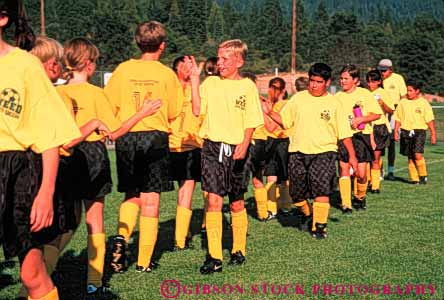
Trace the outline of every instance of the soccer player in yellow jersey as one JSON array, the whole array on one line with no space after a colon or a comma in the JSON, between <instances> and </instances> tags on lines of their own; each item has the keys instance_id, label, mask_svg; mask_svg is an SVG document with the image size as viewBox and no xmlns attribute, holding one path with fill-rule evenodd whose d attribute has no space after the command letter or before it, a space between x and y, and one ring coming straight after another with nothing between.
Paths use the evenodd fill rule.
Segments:
<instances>
[{"instance_id":1,"label":"soccer player in yellow jersey","mask_svg":"<svg viewBox=\"0 0 444 300\"><path fill-rule=\"evenodd\" d=\"M156 265L152 257L157 238L158 230L160 198L161 192L169 190L168 167L169 146L168 141L169 121L177 117L182 111L183 94L180 83L174 71L162 64L159 60L166 47L166 29L161 23L154 21L148 21L137 26L135 37L136 43L141 52L141 57L137 59L131 59L120 64L115 70L104 90L113 107L114 112L120 120L126 119L135 113L141 106L145 100L154 99L160 99L163 105L157 112L138 123L126 134L116 141L116 150L118 185L118 191L125 193L124 200L120 207L118 229L118 236L115 240L113 250L113 261L112 266L114 271L120 272L125 264L125 245L129 240L137 221L140 211L139 232L139 247L136 271L141 272L150 272Z\"/></svg>"},{"instance_id":2,"label":"soccer player in yellow jersey","mask_svg":"<svg viewBox=\"0 0 444 300\"><path fill-rule=\"evenodd\" d=\"M275 112L269 104L263 103L263 110L275 121L287 129L294 127L290 135L289 160L290 195L301 211L307 210L308 198L314 198L313 209L313 222L311 230L311 235L319 240L327 237L326 229L330 205L329 196L333 191L336 174L336 165L338 145L338 140L342 141L349 155L349 162L353 168L358 167L351 139L352 133L347 117L342 108L341 103L328 93L327 89L331 81L331 69L328 65L321 63L316 63L309 68L309 86L308 91L299 92L291 98L280 112Z\"/></svg>"},{"instance_id":3,"label":"soccer player in yellow jersey","mask_svg":"<svg viewBox=\"0 0 444 300\"><path fill-rule=\"evenodd\" d=\"M233 244L231 252L231 265L243 264L245 260L248 219L246 210L244 206L244 194L247 190L248 186L251 161L249 151L249 147L254 129L263 124L263 120L258 91L255 84L251 80L240 75L239 69L243 66L247 49L246 44L239 40L229 40L220 44L218 50L218 60L217 64L220 75L208 77L201 85L197 66L193 58L192 90L193 112L196 116L203 115L204 119L200 131L200 135L204 140L202 151L202 190L209 192L208 205L206 216L206 226L209 255L200 269L201 274L208 274L221 271L223 258L222 247L222 217L223 197L228 194L232 216Z\"/></svg>"},{"instance_id":4,"label":"soccer player in yellow jersey","mask_svg":"<svg viewBox=\"0 0 444 300\"><path fill-rule=\"evenodd\" d=\"M104 211L104 204L105 196L111 192L112 185L110 163L105 145L103 141L105 136L100 132L93 132L83 141L74 147L74 151L68 159L72 161L68 169L76 180L72 190L75 195L75 200L79 201L83 200L85 208L85 218L88 234L88 264L87 297L92 297L106 292L106 288L102 284L105 254ZM94 73L99 53L98 48L85 38L75 38L65 43L63 61L67 70L66 79L68 84L59 86L57 89L69 106L73 108L75 121L80 128L91 120L95 119L103 122L110 131L109 137L114 140L126 133L141 120L145 117L156 112L160 105L160 101L147 103L129 119L122 122L115 117L111 106L102 89L92 85L88 81ZM66 183L70 184L71 179L65 178Z\"/></svg>"},{"instance_id":5,"label":"soccer player in yellow jersey","mask_svg":"<svg viewBox=\"0 0 444 300\"><path fill-rule=\"evenodd\" d=\"M381 155L384 155L385 149L389 146L391 129L386 114L392 114L394 110L394 105L389 95L383 88L381 73L377 70L372 70L367 73L366 78L369 89L374 99L380 105L383 112L380 119L373 121L373 134L376 146L374 153L374 159L371 165L371 193L380 193L380 170L382 162L381 159Z\"/></svg>"},{"instance_id":6,"label":"soccer player in yellow jersey","mask_svg":"<svg viewBox=\"0 0 444 300\"><path fill-rule=\"evenodd\" d=\"M34 42L34 35L28 24L22 0L0 0L0 74L0 167L2 171L0 177L0 243L3 247L3 252L6 259L18 256L20 265L20 278L29 295L28 299L59 300L57 290L46 270L40 247L54 238L51 230L47 231L52 224L57 225L60 220L53 211L59 208L52 205L58 165L58 148L73 139L77 138L80 134L63 103L48 79L39 60L22 49L30 50ZM18 47L11 46L4 38L7 28L16 28L14 37Z\"/></svg>"},{"instance_id":7,"label":"soccer player in yellow jersey","mask_svg":"<svg viewBox=\"0 0 444 300\"><path fill-rule=\"evenodd\" d=\"M391 98L394 105L395 109L402 99L406 99L407 89L404 79L401 75L394 72L393 67L393 62L389 59L382 59L378 64L377 68L381 73L383 77L383 82L384 88L388 93ZM395 145L394 137L392 132L390 143L388 150L388 173L386 177L389 180L394 180L394 168L396 152ZM389 119L392 130L394 127L394 122L393 115L389 113Z\"/></svg>"},{"instance_id":8,"label":"soccer player in yellow jersey","mask_svg":"<svg viewBox=\"0 0 444 300\"><path fill-rule=\"evenodd\" d=\"M369 91L358 86L360 75L359 69L355 65L349 64L342 68L340 72L340 84L343 90L334 96L341 104L344 111L348 118L353 131L353 136L352 140L358 162L358 169L354 170L357 181L357 194L355 194L356 206L357 209L366 209L366 194L368 185L366 168L368 163L374 160L374 156L370 138L372 130L371 122L379 119L382 114L382 110L378 103L373 98ZM351 191L350 166L348 153L342 143L339 144L339 159L340 173L339 186L342 204L342 209L345 214L351 214L352 210Z\"/></svg>"},{"instance_id":9,"label":"soccer player in yellow jersey","mask_svg":"<svg viewBox=\"0 0 444 300\"><path fill-rule=\"evenodd\" d=\"M434 116L431 105L421 94L421 84L413 80L408 80L406 84L407 86L407 100L402 100L399 104L394 114L395 120L395 132L394 134L396 142L400 140L400 153L408 158L408 167L411 184L427 184L427 175L426 164L423 155L427 129L429 128L431 132L431 143L436 145L436 132L434 122ZM399 129L402 130L399 137Z\"/></svg>"},{"instance_id":10,"label":"soccer player in yellow jersey","mask_svg":"<svg viewBox=\"0 0 444 300\"><path fill-rule=\"evenodd\" d=\"M201 181L201 154L202 140L198 135L202 118L194 116L192 110L190 77L192 64L188 57L182 56L175 59L173 63L173 69L176 73L181 84L180 89L183 91L184 97L183 105L181 113L174 119L170 123L169 147L170 151L170 162L169 176L170 180L177 181L179 185L175 232L175 245L174 250L182 250L190 247L190 239L188 235L192 214L191 205L195 183Z\"/></svg>"}]
</instances>

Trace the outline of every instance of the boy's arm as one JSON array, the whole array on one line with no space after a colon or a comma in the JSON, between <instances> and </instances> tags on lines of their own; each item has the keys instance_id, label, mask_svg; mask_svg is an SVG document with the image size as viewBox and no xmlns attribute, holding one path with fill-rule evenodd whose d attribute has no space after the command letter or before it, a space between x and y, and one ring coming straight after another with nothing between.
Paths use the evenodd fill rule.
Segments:
<instances>
[{"instance_id":1,"label":"boy's arm","mask_svg":"<svg viewBox=\"0 0 444 300\"><path fill-rule=\"evenodd\" d=\"M271 120L278 124L278 125L282 127L283 125L283 121L281 115L277 112L273 111L271 104L269 102L261 101L262 109L265 115L266 115L271 118Z\"/></svg>"},{"instance_id":2,"label":"boy's arm","mask_svg":"<svg viewBox=\"0 0 444 300\"><path fill-rule=\"evenodd\" d=\"M434 146L436 143L436 131L434 123L434 120L431 121L427 123L427 124L431 132L431 142Z\"/></svg>"},{"instance_id":3,"label":"boy's arm","mask_svg":"<svg viewBox=\"0 0 444 300\"><path fill-rule=\"evenodd\" d=\"M85 124L79 128L81 135L79 138L73 140L66 144L62 146L63 149L67 151L72 148L79 144L83 141L96 130L104 132L108 137L111 133L110 130L101 121L97 119L92 119Z\"/></svg>"},{"instance_id":4,"label":"boy's arm","mask_svg":"<svg viewBox=\"0 0 444 300\"><path fill-rule=\"evenodd\" d=\"M393 134L394 132L394 139L395 141L399 141L400 137L399 139L399 130L401 125L400 121L395 121L395 126Z\"/></svg>"},{"instance_id":5,"label":"boy's arm","mask_svg":"<svg viewBox=\"0 0 444 300\"><path fill-rule=\"evenodd\" d=\"M381 116L380 114L370 113L368 115L360 117L356 117L352 120L351 124L352 128L356 129L361 123L369 123L373 121L378 120Z\"/></svg>"},{"instance_id":6,"label":"boy's arm","mask_svg":"<svg viewBox=\"0 0 444 300\"><path fill-rule=\"evenodd\" d=\"M193 55L189 57L189 62L192 64L191 69L191 75L190 77L192 93L192 111L195 116L199 116L201 111L201 107L200 86L200 74L201 70L197 64Z\"/></svg>"},{"instance_id":7,"label":"boy's arm","mask_svg":"<svg viewBox=\"0 0 444 300\"><path fill-rule=\"evenodd\" d=\"M251 139L255 129L253 128L246 128L244 132L244 138L241 144L236 145L235 150L233 155L233 159L236 160L240 160L244 159L247 153L248 148L251 141Z\"/></svg>"},{"instance_id":8,"label":"boy's arm","mask_svg":"<svg viewBox=\"0 0 444 300\"><path fill-rule=\"evenodd\" d=\"M58 148L56 147L43 151L42 156L42 181L38 193L34 199L30 215L31 232L35 232L51 225L53 221L53 217L54 213L53 208L53 198L59 162L59 157Z\"/></svg>"}]
</instances>

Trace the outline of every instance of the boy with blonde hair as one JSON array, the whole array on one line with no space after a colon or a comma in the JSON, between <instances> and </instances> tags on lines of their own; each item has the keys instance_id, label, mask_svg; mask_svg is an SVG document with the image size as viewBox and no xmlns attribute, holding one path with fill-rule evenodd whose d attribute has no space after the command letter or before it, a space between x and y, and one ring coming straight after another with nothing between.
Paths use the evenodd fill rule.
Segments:
<instances>
[{"instance_id":1,"label":"boy with blonde hair","mask_svg":"<svg viewBox=\"0 0 444 300\"><path fill-rule=\"evenodd\" d=\"M222 271L222 215L223 197L228 194L232 216L233 244L230 264L239 265L245 262L248 221L246 210L244 206L244 194L247 190L249 181L249 173L251 162L249 151L249 147L254 129L264 123L260 103L257 87L250 79L241 77L239 69L243 66L247 50L247 45L240 40L229 40L220 44L218 48L218 60L217 64L220 76L209 76L201 86L198 68L193 57L192 92L193 113L197 116L202 114L204 118L199 134L204 140L202 151L202 189L209 193L206 215L206 226L209 255L200 269L201 274L209 274Z\"/></svg>"},{"instance_id":2,"label":"boy with blonde hair","mask_svg":"<svg viewBox=\"0 0 444 300\"><path fill-rule=\"evenodd\" d=\"M42 63L47 74L50 80L54 83L60 78L62 71L61 60L63 56L63 48L61 44L57 40L44 36L38 36L36 39L34 48L30 52L34 55L38 57Z\"/></svg>"}]
</instances>

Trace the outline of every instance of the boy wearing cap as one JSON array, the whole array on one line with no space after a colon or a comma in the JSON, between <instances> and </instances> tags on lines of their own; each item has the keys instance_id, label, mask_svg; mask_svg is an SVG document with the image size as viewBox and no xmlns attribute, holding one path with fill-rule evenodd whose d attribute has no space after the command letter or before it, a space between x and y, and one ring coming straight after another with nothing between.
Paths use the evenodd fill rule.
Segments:
<instances>
[{"instance_id":1,"label":"boy wearing cap","mask_svg":"<svg viewBox=\"0 0 444 300\"><path fill-rule=\"evenodd\" d=\"M393 102L396 108L399 103L401 99L406 98L407 90L405 82L403 77L399 74L393 72L393 65L391 59L382 59L379 63L377 68L381 73L384 79L383 82L384 89L387 91ZM395 144L393 134L388 149L388 171L387 180L394 180L394 173L395 151ZM390 122L393 130L394 126L394 122L392 120L392 115L389 115Z\"/></svg>"}]
</instances>

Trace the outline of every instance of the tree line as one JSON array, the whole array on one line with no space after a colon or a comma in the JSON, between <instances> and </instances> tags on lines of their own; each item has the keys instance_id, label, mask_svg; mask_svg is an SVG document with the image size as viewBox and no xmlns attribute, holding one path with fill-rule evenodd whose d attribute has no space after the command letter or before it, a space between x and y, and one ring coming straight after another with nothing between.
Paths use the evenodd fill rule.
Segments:
<instances>
[{"instance_id":1,"label":"tree line","mask_svg":"<svg viewBox=\"0 0 444 300\"><path fill-rule=\"evenodd\" d=\"M292 1L260 0L241 1L227 0L53 0L45 2L46 34L63 42L73 37L82 36L90 38L101 50L100 69L111 70L121 61L139 55L133 40L135 25L146 20L158 20L168 27L167 49L162 62L168 64L179 55L192 54L200 59L216 55L217 44L226 39L239 38L245 41L249 47L248 61L243 69L256 73L270 73L276 68L283 72L289 71L291 55L291 13L288 8ZM338 71L345 63L354 63L365 71L375 66L381 58L391 58L396 71L409 78L415 78L424 84L424 90L430 93L444 94L444 72L441 67L444 62L444 22L432 13L420 13L418 4L411 7L412 11L409 17L402 18L381 6L372 5L370 9L356 8L332 10L332 6L340 7L357 1L322 0L310 1L297 0L297 70L305 71L314 62L325 62ZM38 34L40 24L40 2L33 0L27 0L28 14ZM420 5L435 5L433 0L429 0ZM402 1L404 6L413 1Z\"/></svg>"}]
</instances>

